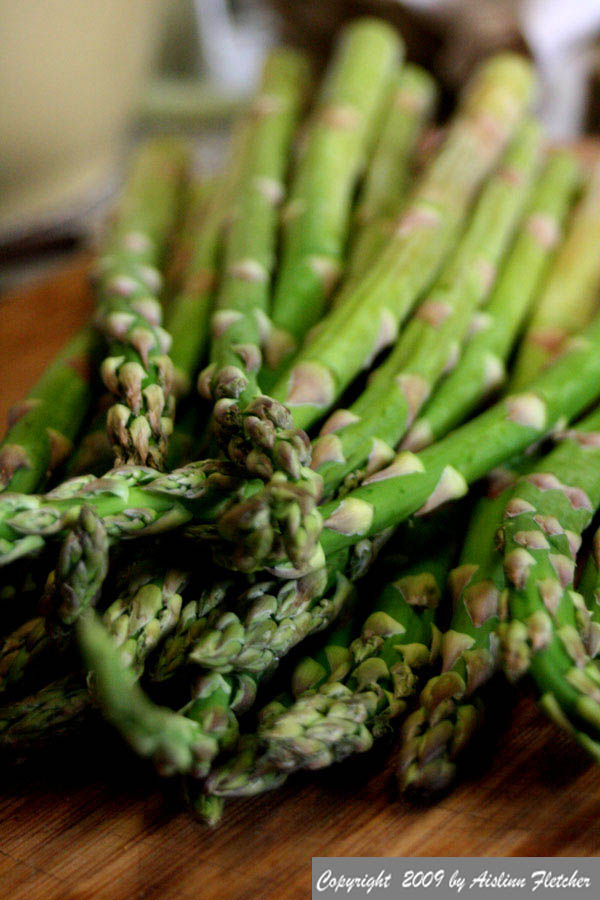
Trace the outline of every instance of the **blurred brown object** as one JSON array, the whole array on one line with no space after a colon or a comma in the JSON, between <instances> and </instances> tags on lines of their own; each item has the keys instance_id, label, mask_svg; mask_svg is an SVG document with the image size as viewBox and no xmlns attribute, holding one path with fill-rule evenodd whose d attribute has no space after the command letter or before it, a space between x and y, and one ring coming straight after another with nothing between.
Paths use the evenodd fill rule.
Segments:
<instances>
[{"instance_id":1,"label":"blurred brown object","mask_svg":"<svg viewBox=\"0 0 600 900\"><path fill-rule=\"evenodd\" d=\"M433 71L446 89L454 91L465 79L480 59L499 49L527 50L519 31L515 10L517 0L461 0L460 4L449 2L440 8L427 4L414 8L411 3L400 0L306 0L292 4L284 0L271 0L272 5L279 11L283 25L283 35L286 40L312 52L320 62L326 59L337 32L344 23L358 16L371 15L385 18L399 29L406 44L408 57Z\"/></svg>"},{"instance_id":2,"label":"blurred brown object","mask_svg":"<svg viewBox=\"0 0 600 900\"><path fill-rule=\"evenodd\" d=\"M540 76L540 116L552 140L569 140L586 131L598 132L600 128L600 55L597 39L600 28L600 0L577 0L573 5L561 0L304 0L294 3L283 0L269 0L280 14L284 36L289 41L311 51L321 63L326 58L338 30L347 21L358 16L373 15L385 18L399 29L405 41L408 58L425 66L437 77L444 92L443 113L458 90L481 59L501 50L514 50L525 53L535 60Z\"/></svg>"}]
</instances>

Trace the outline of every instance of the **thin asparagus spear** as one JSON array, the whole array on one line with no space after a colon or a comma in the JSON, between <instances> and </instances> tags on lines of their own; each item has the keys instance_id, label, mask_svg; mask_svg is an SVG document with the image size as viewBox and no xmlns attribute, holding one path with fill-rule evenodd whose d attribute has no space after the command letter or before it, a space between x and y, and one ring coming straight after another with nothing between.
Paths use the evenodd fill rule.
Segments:
<instances>
[{"instance_id":1,"label":"thin asparagus spear","mask_svg":"<svg viewBox=\"0 0 600 900\"><path fill-rule=\"evenodd\" d=\"M551 361L561 349L566 338L580 330L598 307L600 288L600 261L598 251L600 240L600 165L598 162L589 174L583 197L574 213L566 238L555 260L547 286L536 306L513 367L509 384L509 390L519 390Z\"/></svg>"},{"instance_id":2,"label":"thin asparagus spear","mask_svg":"<svg viewBox=\"0 0 600 900\"><path fill-rule=\"evenodd\" d=\"M174 388L179 399L188 395L191 390L193 377L204 359L209 337L209 322L216 276L217 254L225 219L230 210L230 197L237 172L236 149L234 144L233 158L223 179L209 186L207 199L206 190L191 202L184 226L185 258L181 258L178 264L181 271L181 287L166 310L166 326L172 338L170 354L174 369Z\"/></svg>"},{"instance_id":3,"label":"thin asparagus spear","mask_svg":"<svg viewBox=\"0 0 600 900\"><path fill-rule=\"evenodd\" d=\"M322 436L313 443L312 467L323 476L325 496L331 496L346 477L356 483L364 475L375 471L394 458L394 449L447 366L452 364L464 340L474 312L491 291L497 269L520 219L540 159L541 147L540 127L530 119L518 131L498 171L483 188L479 200L455 253L450 258L432 291L422 303L388 358L373 374L368 386L349 410L337 410L324 425ZM337 428L337 422L348 422Z\"/></svg>"},{"instance_id":4,"label":"thin asparagus spear","mask_svg":"<svg viewBox=\"0 0 600 900\"><path fill-rule=\"evenodd\" d=\"M91 328L84 328L67 345L52 362L25 400L13 407L9 417L8 431L0 444L0 490L30 493L42 489L49 474L68 457L92 400L93 392L91 376L100 353L100 342Z\"/></svg>"},{"instance_id":5,"label":"thin asparagus spear","mask_svg":"<svg viewBox=\"0 0 600 900\"><path fill-rule=\"evenodd\" d=\"M355 217L354 233L348 253L348 261L342 291L333 296L333 304L339 303L338 296L346 291L348 282L364 273L389 238L393 217L397 215L407 194L416 144L425 126L432 116L437 99L437 88L434 80L428 72L413 64L407 64L401 71L386 114L386 121L371 160L359 195Z\"/></svg>"},{"instance_id":6,"label":"thin asparagus spear","mask_svg":"<svg viewBox=\"0 0 600 900\"><path fill-rule=\"evenodd\" d=\"M315 111L308 127L285 213L281 264L275 286L272 319L274 327L266 348L266 363L272 373L265 372L262 382L266 391L276 373L300 340L322 315L328 296L339 276L349 224L353 195L363 164L373 129L388 96L404 50L397 33L386 24L373 19L355 21L345 29L326 75L317 100Z\"/></svg>"},{"instance_id":7,"label":"thin asparagus spear","mask_svg":"<svg viewBox=\"0 0 600 900\"><path fill-rule=\"evenodd\" d=\"M498 159L523 117L532 97L533 75L530 66L518 56L503 55L495 58L483 65L467 90L441 150L420 178L391 238L373 265L345 301L326 316L317 334L297 356L289 374L279 380L272 390L272 396L289 405L297 427L308 427L328 410L355 376L370 363L379 351L395 341L399 326L417 300L430 286L456 238L475 193Z\"/></svg>"},{"instance_id":8,"label":"thin asparagus spear","mask_svg":"<svg viewBox=\"0 0 600 900\"><path fill-rule=\"evenodd\" d=\"M161 326L162 312L158 297L162 282L160 271L179 211L185 165L185 154L179 142L157 138L143 145L137 156L96 272L96 286L98 302L97 323L109 341L109 356L102 362L101 373L107 388L113 393L117 401L109 411L107 422L109 435L119 461L162 468L172 425L174 406L172 395L173 368L169 357L170 337Z\"/></svg>"},{"instance_id":9,"label":"thin asparagus spear","mask_svg":"<svg viewBox=\"0 0 600 900\"><path fill-rule=\"evenodd\" d=\"M527 476L521 479L505 512L501 534L504 568L508 586L508 621L500 626L504 669L509 678L514 681L529 671L536 687L542 707L561 726L572 732L574 738L599 761L600 757L600 710L599 703L600 673L588 655L578 629L578 614L585 605L573 588L576 556L580 546L582 533L600 505L600 413L598 408L573 430L567 432L558 448Z\"/></svg>"},{"instance_id":10,"label":"thin asparagus spear","mask_svg":"<svg viewBox=\"0 0 600 900\"><path fill-rule=\"evenodd\" d=\"M403 444L404 449L417 451L439 439L466 418L488 394L499 386L505 378L505 363L524 319L539 290L556 246L559 242L564 222L580 177L575 156L563 151L551 155L536 187L526 223L517 238L477 327L456 367L439 385L421 416L416 419ZM571 296L569 283L563 283L564 292Z\"/></svg>"},{"instance_id":11,"label":"thin asparagus spear","mask_svg":"<svg viewBox=\"0 0 600 900\"><path fill-rule=\"evenodd\" d=\"M260 678L276 666L280 658L307 635L326 627L346 604L352 593L350 583L344 574L349 558L345 555L333 557L327 566L299 579L259 581L242 594L235 606L222 610L218 608L204 616L198 616L199 610L189 609L177 632L164 642L152 676L158 681L171 677L182 665L191 664L222 672L240 671Z\"/></svg>"},{"instance_id":12,"label":"thin asparagus spear","mask_svg":"<svg viewBox=\"0 0 600 900\"><path fill-rule=\"evenodd\" d=\"M256 379L261 362L261 334L265 331L272 271L274 266L279 204L282 198L291 142L306 94L307 68L305 59L291 52L279 51L271 54L266 63L259 94L253 105L253 116L248 126L243 169L234 199L235 214L225 239L223 276L212 321L211 364L200 374L199 385L201 393L215 403L213 417L217 438L227 454L250 474L269 477L274 467L286 470L295 478L306 457L306 443L301 435L296 436L282 423L290 415L262 396Z\"/></svg>"},{"instance_id":13,"label":"thin asparagus spear","mask_svg":"<svg viewBox=\"0 0 600 900\"><path fill-rule=\"evenodd\" d=\"M385 663L380 663L380 671L374 670L373 656L380 654L385 643L393 655L392 642L396 646L399 665L392 665L397 688L403 680L405 688L412 682L404 658L418 618L423 618L423 628L417 630L433 639L428 656L436 656L438 643L437 632L432 620L432 609L443 590L445 578L436 560L436 579L422 558L417 565L390 568L394 574L362 627L362 635L354 641L362 616L354 609L344 622L335 627L312 653L302 659L293 670L289 693L279 695L258 713L259 732L242 736L234 757L211 771L204 787L206 794L227 797L251 796L279 787L287 777L275 767L260 736L277 729L280 721L286 722L288 713L311 732L318 717L316 710L338 695L342 698L337 708L343 715L348 695L343 686L352 682L356 690L351 693L357 710L366 699L367 681L356 684L356 675L367 670L366 656L370 655L374 690L380 695L379 724L383 724L385 704L396 705L391 694L383 694ZM311 742L298 735L298 744L303 746L307 756L297 760L300 765L321 762L326 763L327 752L341 750L339 721L332 721L317 733L323 736L323 744L317 748L316 731ZM414 546L430 546L434 535L445 548L442 554L448 567L453 539L448 540L449 515L445 512L417 531L424 533ZM388 608L402 620L396 623L393 639L388 638L391 619L386 618ZM367 744L371 732L376 730L374 717L362 733ZM404 548L405 529L394 537L394 547ZM417 647L413 644L411 661L420 662ZM284 748L289 771L297 768ZM406 598L425 605L411 606ZM400 672L402 666L407 677L402 680ZM351 727L347 719L341 729ZM276 737L273 744L281 748ZM346 742L345 751L352 752ZM375 634L372 625L380 628ZM287 749L287 738L282 742ZM389 662L387 651L383 656Z\"/></svg>"}]
</instances>

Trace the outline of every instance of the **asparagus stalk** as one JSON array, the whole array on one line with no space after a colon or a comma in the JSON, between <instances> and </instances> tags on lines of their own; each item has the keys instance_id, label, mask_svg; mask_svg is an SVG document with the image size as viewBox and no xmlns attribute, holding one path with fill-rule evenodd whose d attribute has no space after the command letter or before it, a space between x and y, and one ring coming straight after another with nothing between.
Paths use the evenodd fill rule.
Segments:
<instances>
[{"instance_id":1,"label":"asparagus stalk","mask_svg":"<svg viewBox=\"0 0 600 900\"><path fill-rule=\"evenodd\" d=\"M353 278L361 276L389 239L393 217L397 215L407 195L416 144L424 128L433 115L437 97L435 81L427 71L413 64L406 64L400 72L386 114L386 120L361 187L354 219L354 232L349 249L347 267L342 290L332 298L337 305L339 295L344 294Z\"/></svg>"},{"instance_id":2,"label":"asparagus stalk","mask_svg":"<svg viewBox=\"0 0 600 900\"><path fill-rule=\"evenodd\" d=\"M193 378L199 365L203 362L209 334L209 320L216 277L217 252L229 205L229 199L240 163L237 157L241 155L239 138L234 144L233 156L227 175L219 185L199 183L192 188L191 197L172 263L177 274L172 274L172 280L182 283L180 289L166 309L166 324L172 340L170 355L173 366L173 391L179 403L189 396ZM106 424L106 415L110 405L110 394L100 400L98 411L69 461L67 472L68 477L89 473L100 474L110 467L112 459ZM167 470L184 462L181 452L182 442L178 423L170 442L178 445L174 450L170 447L167 457Z\"/></svg>"},{"instance_id":3,"label":"asparagus stalk","mask_svg":"<svg viewBox=\"0 0 600 900\"><path fill-rule=\"evenodd\" d=\"M293 179L289 200L285 210L281 262L275 287L272 313L273 329L266 348L266 362L272 374L265 373L264 386L267 391L276 373L302 338L321 316L329 295L339 276L349 225L353 194L362 169L372 132L391 89L403 49L397 33L386 24L373 19L355 21L345 29L321 88L313 115L304 138L302 153Z\"/></svg>"},{"instance_id":4,"label":"asparagus stalk","mask_svg":"<svg viewBox=\"0 0 600 900\"><path fill-rule=\"evenodd\" d=\"M521 120L531 100L533 85L532 70L525 61L515 56L498 56L484 64L467 90L441 150L420 178L390 240L373 265L342 304L326 316L317 334L297 356L289 374L281 378L273 388L272 396L290 406L297 427L308 427L325 413L357 374L370 363L379 351L395 341L399 325L416 301L430 286L456 238L475 193L497 161Z\"/></svg>"},{"instance_id":5,"label":"asparagus stalk","mask_svg":"<svg viewBox=\"0 0 600 900\"><path fill-rule=\"evenodd\" d=\"M199 196L193 196L185 221L181 238L185 248L178 262L181 273L181 287L166 310L166 326L173 339L170 354L174 369L174 388L178 398L186 397L191 392L192 380L199 366L204 360L209 337L209 324L214 288L217 276L217 255L226 217L230 209L231 197L239 164L235 155L237 149L234 144L233 156L223 180L206 186L200 183Z\"/></svg>"},{"instance_id":6,"label":"asparagus stalk","mask_svg":"<svg viewBox=\"0 0 600 900\"><path fill-rule=\"evenodd\" d=\"M43 488L48 475L64 462L71 452L73 444L92 401L93 390L91 374L99 355L100 343L91 328L84 328L67 345L52 362L25 400L15 406L10 413L7 433L0 444L0 492L6 490L30 494Z\"/></svg>"},{"instance_id":7,"label":"asparagus stalk","mask_svg":"<svg viewBox=\"0 0 600 900\"><path fill-rule=\"evenodd\" d=\"M600 164L596 164L589 175L582 199L574 213L566 238L555 260L547 286L536 306L513 367L509 384L510 390L519 390L560 352L566 338L580 330L597 308L600 289L600 263L597 250L600 239Z\"/></svg>"},{"instance_id":8,"label":"asparagus stalk","mask_svg":"<svg viewBox=\"0 0 600 900\"><path fill-rule=\"evenodd\" d=\"M325 424L322 435L313 445L312 467L323 477L325 496L330 496L348 475L355 483L363 475L375 471L394 458L394 449L445 369L452 364L464 340L474 312L492 288L497 268L520 219L540 157L541 136L538 124L529 119L518 131L499 170L484 187L471 219L455 253L450 258L432 291L419 307L415 316L386 360L374 373L367 387L350 409L336 411ZM337 422L348 422L337 428Z\"/></svg>"},{"instance_id":9,"label":"asparagus stalk","mask_svg":"<svg viewBox=\"0 0 600 900\"><path fill-rule=\"evenodd\" d=\"M532 473L520 480L504 515L501 538L505 574L509 588L508 603L509 620L500 627L504 668L509 678L514 681L527 672L531 674L543 708L559 724L571 731L575 739L599 760L600 718L598 700L600 676L596 665L590 661L578 629L580 612L585 608L583 600L573 589L576 556L580 546L582 533L600 506L600 410L596 410L574 429L567 432L560 446Z\"/></svg>"},{"instance_id":10,"label":"asparagus stalk","mask_svg":"<svg viewBox=\"0 0 600 900\"><path fill-rule=\"evenodd\" d=\"M421 416L416 419L402 446L415 452L434 442L463 421L505 378L505 363L524 319L538 292L561 234L564 222L579 179L579 168L573 155L562 151L551 155L537 184L527 219L500 273L488 305L476 324L476 329L455 369L440 383ZM572 296L569 282L563 284L563 295Z\"/></svg>"},{"instance_id":11,"label":"asparagus stalk","mask_svg":"<svg viewBox=\"0 0 600 900\"><path fill-rule=\"evenodd\" d=\"M173 368L169 357L170 337L161 326L162 312L158 296L163 281L159 272L179 210L185 155L178 142L158 138L141 147L97 267L96 284L98 304L97 323L109 341L109 355L102 363L101 372L106 386L118 401L109 410L107 421L108 432L118 461L162 468L172 425L174 406L172 394Z\"/></svg>"},{"instance_id":12,"label":"asparagus stalk","mask_svg":"<svg viewBox=\"0 0 600 900\"><path fill-rule=\"evenodd\" d=\"M235 213L225 241L223 276L212 321L211 363L200 376L199 389L205 397L214 401L214 427L220 444L234 461L252 475L268 478L274 467L283 469L296 479L306 456L307 440L289 430L287 411L261 395L257 381L261 360L261 342L265 331L272 271L274 266L279 204L282 199L290 145L306 94L307 70L304 58L289 52L279 51L270 55L265 67L259 95L253 106L253 115L246 138L245 159L234 203Z\"/></svg>"}]
</instances>

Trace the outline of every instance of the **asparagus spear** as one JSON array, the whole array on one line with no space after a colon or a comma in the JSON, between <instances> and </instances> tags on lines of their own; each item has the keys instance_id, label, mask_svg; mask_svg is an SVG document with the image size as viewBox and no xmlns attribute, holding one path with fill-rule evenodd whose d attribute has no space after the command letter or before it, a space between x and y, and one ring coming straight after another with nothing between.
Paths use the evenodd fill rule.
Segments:
<instances>
[{"instance_id":1,"label":"asparagus spear","mask_svg":"<svg viewBox=\"0 0 600 900\"><path fill-rule=\"evenodd\" d=\"M321 316L328 297L340 273L354 191L362 168L374 125L389 94L403 50L397 33L386 24L373 19L357 20L346 27L322 85L306 135L285 212L281 263L275 286L272 314L273 329L266 348L266 363L273 372L277 372L299 341ZM274 377L265 372L264 386L267 391Z\"/></svg>"},{"instance_id":2,"label":"asparagus spear","mask_svg":"<svg viewBox=\"0 0 600 900\"><path fill-rule=\"evenodd\" d=\"M597 658L600 654L600 530L597 530L594 535L591 549L578 586L578 591L584 599L588 613L585 617L585 626L584 630L586 651L591 658Z\"/></svg>"},{"instance_id":3,"label":"asparagus spear","mask_svg":"<svg viewBox=\"0 0 600 900\"><path fill-rule=\"evenodd\" d=\"M352 668L346 679L327 683L316 692L304 695L290 708L261 727L260 734L267 746L267 757L275 767L287 772L302 768L315 769L330 765L356 752L363 752L371 748L374 739L385 733L391 721L405 711L408 698L413 694L418 683L418 670L432 661L439 649L439 631L435 624L435 611L442 596L454 549L453 541L447 539L440 554L438 547L433 556L410 567L385 588L363 625L361 635L350 646Z\"/></svg>"},{"instance_id":4,"label":"asparagus spear","mask_svg":"<svg viewBox=\"0 0 600 900\"><path fill-rule=\"evenodd\" d=\"M347 288L347 283L355 277L362 275L389 238L392 218L397 215L406 196L411 173L415 146L425 126L432 116L437 98L437 89L431 74L414 64L407 64L400 72L386 114L386 120L364 179L357 203L354 231L348 254L348 261L342 294ZM335 295L332 302L339 302Z\"/></svg>"},{"instance_id":5,"label":"asparagus spear","mask_svg":"<svg viewBox=\"0 0 600 900\"><path fill-rule=\"evenodd\" d=\"M49 474L67 458L91 403L93 391L91 374L100 351L100 343L91 328L84 328L67 345L52 362L25 400L13 407L9 417L8 431L0 444L0 491L8 490L29 494L42 488Z\"/></svg>"},{"instance_id":6,"label":"asparagus spear","mask_svg":"<svg viewBox=\"0 0 600 900\"><path fill-rule=\"evenodd\" d=\"M172 394L173 366L167 354L170 347L169 334L161 328L162 313L158 295L163 281L159 272L179 210L185 155L179 143L164 139L157 139L143 145L137 157L96 271L96 284L98 304L97 323L109 341L109 355L102 363L101 371L105 384L118 401L109 410L107 422L109 435L118 461L163 468L174 409Z\"/></svg>"},{"instance_id":7,"label":"asparagus spear","mask_svg":"<svg viewBox=\"0 0 600 900\"><path fill-rule=\"evenodd\" d=\"M498 278L488 305L477 323L477 327L456 367L441 383L420 417L416 419L403 444L405 449L416 451L438 439L466 418L486 396L504 380L505 363L525 316L535 298L561 234L563 224L579 179L579 168L572 154L562 151L553 154L547 163L536 187L527 219ZM574 296L568 282L563 284L563 295Z\"/></svg>"},{"instance_id":8,"label":"asparagus spear","mask_svg":"<svg viewBox=\"0 0 600 900\"><path fill-rule=\"evenodd\" d=\"M543 708L560 725L568 729L582 746L599 759L600 719L598 701L600 674L588 655L578 629L578 614L584 605L581 597L573 588L576 555L580 546L582 533L600 504L600 412L598 408L573 430L567 432L560 446L532 473L520 480L504 515L501 538L505 574L509 588L508 603L509 621L500 626L504 668L509 678L514 681L527 672L531 674Z\"/></svg>"},{"instance_id":9,"label":"asparagus spear","mask_svg":"<svg viewBox=\"0 0 600 900\"><path fill-rule=\"evenodd\" d=\"M199 387L202 394L215 402L213 419L217 438L227 454L250 474L269 477L274 467L283 469L296 479L306 456L307 442L302 435L293 433L287 426L288 412L261 395L256 379L261 362L261 332L264 334L277 235L278 207L283 195L289 148L306 93L307 70L304 58L290 52L279 51L270 55L265 66L259 95L253 106L253 117L248 127L243 169L234 201L235 213L225 241L223 276L212 321L211 363L200 376Z\"/></svg>"},{"instance_id":10,"label":"asparagus spear","mask_svg":"<svg viewBox=\"0 0 600 900\"><path fill-rule=\"evenodd\" d=\"M43 655L51 651L63 650L67 642L69 629L85 609L95 604L108 569L108 540L101 521L90 507L83 505L79 511L76 521L70 528L60 551L56 568L49 578L42 601L42 616L37 616L25 623L5 638L0 649L0 692L27 677Z\"/></svg>"},{"instance_id":11,"label":"asparagus spear","mask_svg":"<svg viewBox=\"0 0 600 900\"><path fill-rule=\"evenodd\" d=\"M181 613L182 601L181 593L188 579L188 574L177 569L167 568L154 577L141 584L129 581L126 593L111 603L103 615L103 622L116 645L121 649L122 659L138 676L142 673L147 656L175 626Z\"/></svg>"},{"instance_id":12,"label":"asparagus spear","mask_svg":"<svg viewBox=\"0 0 600 900\"><path fill-rule=\"evenodd\" d=\"M473 699L497 668L499 660L497 628L505 583L501 559L494 540L512 489L508 487L496 497L483 498L475 508L468 530L459 565L450 575L454 611L449 628L441 638L442 673L431 677L421 692L419 706L405 721L402 731L402 744L399 756L398 776L401 789L416 794L429 794L446 788L455 777L457 758L464 749L481 718L478 699Z\"/></svg>"},{"instance_id":13,"label":"asparagus spear","mask_svg":"<svg viewBox=\"0 0 600 900\"><path fill-rule=\"evenodd\" d=\"M321 436L313 445L312 467L323 476L325 496L330 496L345 478L350 477L354 483L366 472L375 471L393 458L395 446L399 443L411 421L462 344L474 312L492 288L496 270L521 216L540 157L541 137L539 126L530 119L518 131L496 175L485 185L463 237L435 285L385 362L375 371L366 389L348 410L337 410L325 424ZM339 421L348 423L337 427Z\"/></svg>"},{"instance_id":14,"label":"asparagus spear","mask_svg":"<svg viewBox=\"0 0 600 900\"><path fill-rule=\"evenodd\" d=\"M163 644L153 675L156 680L168 678L183 665L190 663L221 672L240 671L258 678L273 670L281 657L306 636L327 626L347 603L352 588L344 573L348 565L348 553L331 558L327 565L298 579L260 581L250 587L233 607L223 611L219 608L202 617L199 609L190 608L176 633Z\"/></svg>"},{"instance_id":15,"label":"asparagus spear","mask_svg":"<svg viewBox=\"0 0 600 900\"><path fill-rule=\"evenodd\" d=\"M391 238L373 265L345 301L326 316L315 338L307 344L296 358L289 374L281 378L273 388L272 396L290 406L297 427L308 427L328 410L347 385L386 346L394 342L401 322L419 297L429 288L456 238L474 194L497 161L522 118L531 100L533 81L532 69L519 57L506 55L497 57L483 65L467 90L441 150L420 178Z\"/></svg>"},{"instance_id":16,"label":"asparagus spear","mask_svg":"<svg viewBox=\"0 0 600 900\"><path fill-rule=\"evenodd\" d=\"M134 672L125 665L119 651L99 620L92 612L79 618L77 626L78 637L85 664L93 677L93 690L105 715L139 755L152 758L159 771L165 775L191 771L200 776L206 773L206 759L211 761L219 750L218 741L207 735L200 722L164 707L157 706L149 700L139 686ZM205 704L203 710L198 709L196 713L200 719L204 712L209 718L212 710ZM197 705L203 705L200 698Z\"/></svg>"},{"instance_id":17,"label":"asparagus spear","mask_svg":"<svg viewBox=\"0 0 600 900\"><path fill-rule=\"evenodd\" d=\"M216 276L217 253L226 215L229 208L229 197L238 174L241 138L234 142L233 158L229 165L229 171L219 184L201 182L194 185L175 253L177 274L171 277L182 285L166 309L166 325L172 340L170 355L173 366L173 389L179 404L189 395L193 378L199 365L203 362L209 333L209 319ZM112 459L106 424L106 414L110 406L110 394L102 398L91 424L69 460L67 471L69 477L89 473L100 474L110 467ZM178 423L173 434L167 459L168 470L185 461L181 453L182 444ZM172 443L180 445L173 449Z\"/></svg>"},{"instance_id":18,"label":"asparagus spear","mask_svg":"<svg viewBox=\"0 0 600 900\"><path fill-rule=\"evenodd\" d=\"M590 172L584 194L575 212L566 238L554 263L549 282L536 307L513 367L509 384L510 390L520 390L534 374L543 369L559 352L567 337L574 334L586 323L597 308L600 288L600 263L597 250L600 239L600 162Z\"/></svg>"},{"instance_id":19,"label":"asparagus spear","mask_svg":"<svg viewBox=\"0 0 600 900\"><path fill-rule=\"evenodd\" d=\"M301 659L292 672L289 692L279 694L257 713L258 724L264 727L291 706L294 701L308 692L314 692L327 683L344 679L351 669L350 645L357 632L356 602L346 607L340 620L314 651ZM275 769L267 758L264 746L257 733L241 735L234 756L212 769L201 790L188 789L195 810L203 811L206 801L201 798L247 797L280 787L286 779L286 774Z\"/></svg>"},{"instance_id":20,"label":"asparagus spear","mask_svg":"<svg viewBox=\"0 0 600 900\"><path fill-rule=\"evenodd\" d=\"M49 742L53 743L63 735L70 734L79 729L86 719L90 708L89 693L80 676L71 674L60 679L24 698L16 700L0 708L0 748L15 751L25 751Z\"/></svg>"}]
</instances>

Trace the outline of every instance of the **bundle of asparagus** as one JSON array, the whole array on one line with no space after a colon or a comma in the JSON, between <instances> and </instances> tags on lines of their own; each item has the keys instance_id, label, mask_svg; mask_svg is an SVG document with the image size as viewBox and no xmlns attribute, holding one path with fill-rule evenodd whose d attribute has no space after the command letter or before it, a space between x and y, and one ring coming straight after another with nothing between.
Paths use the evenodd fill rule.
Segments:
<instances>
[{"instance_id":1,"label":"bundle of asparagus","mask_svg":"<svg viewBox=\"0 0 600 900\"><path fill-rule=\"evenodd\" d=\"M548 150L532 111L536 73L516 55L499 55L484 63L466 87L435 154L421 167L415 149L433 112L436 90L429 74L404 62L398 33L376 20L358 20L346 28L320 85L311 92L308 61L291 50L275 50L266 60L257 96L234 134L229 162L219 176L199 185L188 173L188 150L172 138L141 145L93 272L98 312L15 411L0 450L0 598L13 608L0 644L0 747L19 758L103 715L139 755L151 758L161 774L184 774L191 805L208 823L218 821L224 798L275 789L295 770L321 768L362 751L403 723L398 780L406 794L430 794L448 787L485 711L485 686L494 674L530 675L544 709L598 760L598 537L575 591L576 560L600 501L598 411L577 419L600 401L600 256L599 168L583 171L571 152ZM38 603L19 606L24 565L35 576ZM307 652L293 668L280 663L307 640ZM101 396L94 368L113 397ZM510 393L493 397L506 380Z\"/></svg>"}]
</instances>

